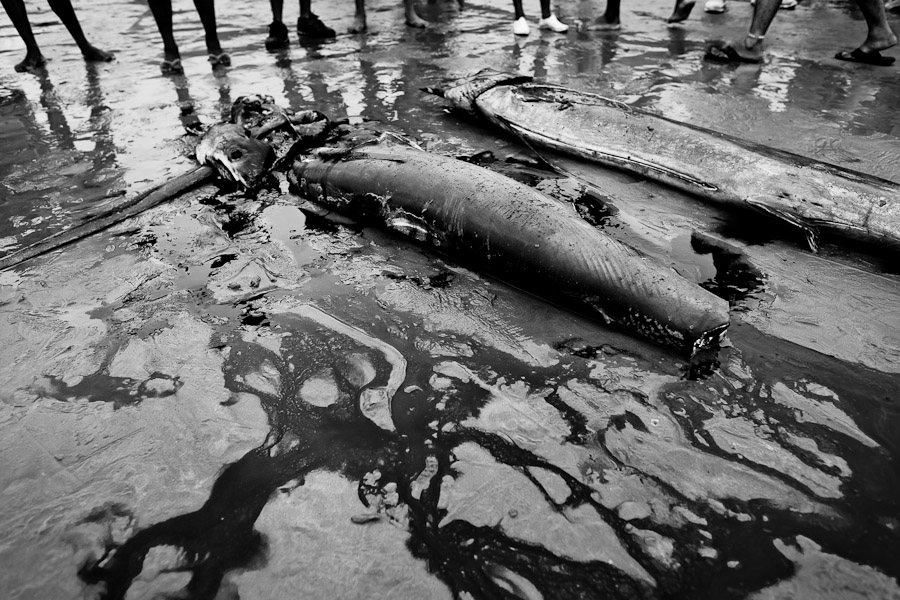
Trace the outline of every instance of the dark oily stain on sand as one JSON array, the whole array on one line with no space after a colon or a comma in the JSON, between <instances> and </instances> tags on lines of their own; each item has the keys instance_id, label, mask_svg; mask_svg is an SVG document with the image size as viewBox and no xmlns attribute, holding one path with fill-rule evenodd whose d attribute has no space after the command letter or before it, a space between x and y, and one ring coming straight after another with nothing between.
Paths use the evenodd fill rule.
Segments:
<instances>
[{"instance_id":1,"label":"dark oily stain on sand","mask_svg":"<svg viewBox=\"0 0 900 600\"><path fill-rule=\"evenodd\" d=\"M821 462L821 458L790 441L797 436L815 440L819 452L845 459L853 476L842 485L843 499L830 503L838 518L816 517L798 518L792 509L748 505L735 501L725 502L730 510L762 516L764 523L722 526L711 518L708 530L713 534L722 553L743 565L740 573L712 564L702 580L697 582L696 597L717 598L718 591L742 579L748 584L768 579L772 583L794 569L772 546L771 539L804 535L816 541L824 551L873 565L894 578L900 574L895 558L900 552L900 519L900 414L900 375L882 373L849 363L759 333L754 327L737 322L729 335L742 352L748 368L766 375L744 387L734 387L729 381L742 379L729 371L727 359L722 360L724 377L707 380L705 389L681 384L669 387L663 396L673 415L678 415L683 430L695 432L698 447L709 453L752 466L795 487L799 484L774 468L763 467L717 443L704 428L704 421L711 416L703 406L721 408L731 417L751 418L757 426L771 431L771 444L788 450L805 463L837 477L839 467ZM811 421L798 409L774 403L770 386L779 381L801 391L807 386L809 373L816 373L817 382L840 395L840 402L830 396L817 397L817 388L803 393L827 405L833 404L849 414L865 433L884 445L882 449L872 447L840 431ZM727 387L729 400L724 406L715 401ZM709 390L718 388L718 393L709 394Z\"/></svg>"},{"instance_id":2,"label":"dark oily stain on sand","mask_svg":"<svg viewBox=\"0 0 900 600\"><path fill-rule=\"evenodd\" d=\"M328 468L360 481L360 500L368 507L385 511L392 518L390 507L383 508L384 489L393 484L409 509L410 549L444 579L457 596L464 591L479 597L503 597L505 588L494 574L499 569L533 573L533 584L548 597L581 597L585 593L624 592L627 597L650 598L649 589L608 564L595 561L581 562L555 556L541 548L509 538L493 527L476 527L458 520L441 528L437 493L442 475L449 473L450 451L463 442L474 442L489 450L494 457L511 465L540 467L554 472L581 490L568 504L591 503L590 491L555 466L495 435L466 429L447 435L432 445L383 432L361 418L355 409L356 393L347 376L337 378L340 399L328 407L312 407L301 400L304 378L323 369L341 370L339 358L359 349L334 339L330 332L307 328L292 331L280 356L259 346L234 340L225 369L227 385L235 392L252 392L260 397L274 426L268 442L225 469L213 488L210 498L199 511L144 528L119 547L109 547L103 560L82 567L80 576L88 582L105 584L105 598L123 598L151 547L167 544L180 546L184 553L176 569L190 571L193 577L187 588L192 598L214 598L225 573L230 569L263 564L265 543L252 526L269 496L289 480L301 481L312 468ZM416 497L410 493L410 484L424 468L426 455L439 455L429 486ZM448 401L469 404L466 390L460 390ZM483 397L482 389L474 388L475 396ZM262 374L267 385L254 380ZM261 387L279 390L272 394Z\"/></svg>"},{"instance_id":3,"label":"dark oily stain on sand","mask_svg":"<svg viewBox=\"0 0 900 600\"><path fill-rule=\"evenodd\" d=\"M864 431L888 449L896 460L900 455L900 374L880 372L858 364L845 362L789 342L762 334L751 325L737 321L729 333L735 344L744 349L746 361L763 372L769 372L774 380L800 381L811 379L813 374L817 382L838 394L842 401L848 405L851 415ZM900 474L900 465L895 465L896 473Z\"/></svg>"},{"instance_id":4,"label":"dark oily stain on sand","mask_svg":"<svg viewBox=\"0 0 900 600\"><path fill-rule=\"evenodd\" d=\"M775 406L764 389L781 381L797 385L805 376L804 363L834 374L829 384L865 431L876 437L896 436L898 411L880 424L862 414L873 406L864 383L892 404L899 378L866 372L831 358L806 356L808 351L776 342L740 324L733 335L758 379L723 368L723 376L698 382L683 380L665 388L662 398L695 448L766 474L794 488L799 484L781 473L719 448L705 427L712 410L734 411L736 417L753 413L760 426L773 428L773 442L789 448L782 436L792 432L816 439L821 451L848 458L853 475L844 500L831 502L839 518L800 513L759 501L723 500L724 512L683 496L666 482L615 461L616 452L607 448L609 436L647 435L655 426L632 409L615 412L602 429L593 429L583 415L563 399L555 382L584 378L599 365L640 365L643 360L611 347L591 348L573 339L560 345L574 356L557 366L537 369L478 349L465 363L472 374L484 363L503 370L503 379L550 391L543 398L570 426L566 444L591 450L599 469L645 477L694 514L699 521L677 527L639 519L630 521L600 503L594 488L505 435L462 424L482 413L492 396L478 381L464 378L441 390L429 386L437 362L416 352L410 340L391 340L411 362L401 391L394 398L393 417L398 433L382 430L359 411L359 396L365 388L385 384L390 367L378 353L332 330L298 317L274 316L271 328L282 335L279 352L232 334L223 339L225 385L236 394L251 393L259 397L273 427L266 443L224 469L205 504L197 511L151 525L122 542L109 541L104 556L81 567L83 580L99 584L105 598L124 598L152 547L173 545L183 550L171 568L192 574L186 590L193 599L216 598L226 573L237 568L261 568L266 562L266 542L253 525L271 495L290 482L300 486L311 469L327 469L359 482L359 501L372 512L354 522L392 520L409 531L408 549L445 582L456 597L511 598L509 574L522 576L545 598L736 598L791 575L794 568L771 541L803 534L821 544L826 551L860 560L896 577L900 544L888 525L900 510L895 444L887 443L892 455L804 419L788 407ZM476 445L500 465L513 468L542 490L536 471L553 474L567 490L563 500L543 492L550 515L586 507L598 513L631 557L657 581L655 589L610 563L559 556L540 545L511 537L500 526L475 525L461 518L442 524L447 510L441 499L443 477L459 477L453 455L463 444ZM676 541L671 558L678 567L668 568L655 561L633 534L635 525ZM712 534L719 554L699 560L697 552ZM650 406L654 400L633 389L627 393L636 406ZM828 472L814 455L796 451L795 456ZM602 391L624 394L611 383L593 381ZM741 522L725 514L747 515ZM726 383L733 379L746 385L739 387Z\"/></svg>"},{"instance_id":5,"label":"dark oily stain on sand","mask_svg":"<svg viewBox=\"0 0 900 600\"><path fill-rule=\"evenodd\" d=\"M47 378L47 385L41 390L44 394L62 401L71 401L85 397L90 401L110 402L117 409L136 404L147 398L160 398L174 395L184 384L179 378L155 371L144 381L126 377L114 377L102 372L98 372L82 378L77 384L68 385L60 379L52 376Z\"/></svg>"}]
</instances>

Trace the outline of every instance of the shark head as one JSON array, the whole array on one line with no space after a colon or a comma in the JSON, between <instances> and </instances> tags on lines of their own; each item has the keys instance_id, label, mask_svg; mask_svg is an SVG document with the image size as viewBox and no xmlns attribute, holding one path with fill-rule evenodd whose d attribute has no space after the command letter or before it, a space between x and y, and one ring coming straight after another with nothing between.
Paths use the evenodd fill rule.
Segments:
<instances>
[{"instance_id":1,"label":"shark head","mask_svg":"<svg viewBox=\"0 0 900 600\"><path fill-rule=\"evenodd\" d=\"M215 167L222 177L234 181L246 189L254 187L272 164L273 156L272 148L266 143L248 136L244 128L233 124L219 124L211 126L203 135L195 150L198 162Z\"/></svg>"}]
</instances>

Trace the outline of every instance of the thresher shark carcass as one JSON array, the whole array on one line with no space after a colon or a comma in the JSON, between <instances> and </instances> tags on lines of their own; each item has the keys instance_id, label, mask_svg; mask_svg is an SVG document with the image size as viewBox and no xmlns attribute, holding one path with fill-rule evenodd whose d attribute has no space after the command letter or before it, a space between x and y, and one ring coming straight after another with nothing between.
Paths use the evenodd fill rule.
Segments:
<instances>
[{"instance_id":1,"label":"thresher shark carcass","mask_svg":"<svg viewBox=\"0 0 900 600\"><path fill-rule=\"evenodd\" d=\"M587 307L607 323L626 328L656 342L692 353L716 344L729 324L728 303L658 262L586 223L575 211L539 191L503 175L468 162L425 151L403 136L344 126L333 127L321 113L309 112L290 117L267 97L241 97L233 110L235 124L212 126L197 147L198 160L215 166L220 174L248 187L256 186L269 169L289 166L288 179L301 196L358 220L388 228L421 241L444 254L537 295L571 305Z\"/></svg>"}]
</instances>

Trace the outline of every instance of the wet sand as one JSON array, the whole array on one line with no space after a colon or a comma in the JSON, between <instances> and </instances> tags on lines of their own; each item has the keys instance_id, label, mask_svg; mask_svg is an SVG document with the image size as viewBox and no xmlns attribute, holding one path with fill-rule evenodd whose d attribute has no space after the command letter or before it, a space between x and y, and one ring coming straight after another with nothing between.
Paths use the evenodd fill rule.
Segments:
<instances>
[{"instance_id":1,"label":"wet sand","mask_svg":"<svg viewBox=\"0 0 900 600\"><path fill-rule=\"evenodd\" d=\"M19 75L11 68L25 53L4 15L0 25L0 254L15 250L193 167L184 127L220 121L241 93L269 93L281 104L405 132L433 151L459 157L491 150L498 167L570 203L599 226L729 300L733 323L715 368L691 377L683 357L480 275L475 269L390 234L300 208L302 198L272 190L252 200L208 185L82 242L0 274L0 499L0 587L8 598L153 597L183 593L198 598L342 597L898 598L900 539L900 276L894 255L826 240L819 255L808 253L800 235L760 219L730 214L636 177L566 160L566 169L603 191L616 214L604 213L574 181L507 163L529 151L418 90L489 65L604 94L660 114L897 181L900 140L897 70L853 65L830 58L865 36L860 14L847 3L806 2L779 15L768 36L768 60L763 66L723 66L702 61L705 41L743 32L751 7L733 1L724 15L705 15L699 5L683 27L665 27L671 6L639 1L624 7L622 32L512 35L511 3L422 1L418 12L434 24L424 31L404 27L401 2L369 2L369 34L351 36L352 2L322 3L313 9L340 34L327 44L299 45L292 29L296 6L285 7L292 46L272 55L261 46L269 20L265 6L233 3L218 8L220 38L234 65L211 70L192 3L177 2L175 19L186 75L160 75L161 41L144 3L75 6L91 41L118 54L115 63L88 66L47 7L29 6L38 41L50 62L43 73ZM554 6L564 22L595 19L603 6L564 0ZM538 2L526 3L526 13L536 22Z\"/></svg>"}]
</instances>

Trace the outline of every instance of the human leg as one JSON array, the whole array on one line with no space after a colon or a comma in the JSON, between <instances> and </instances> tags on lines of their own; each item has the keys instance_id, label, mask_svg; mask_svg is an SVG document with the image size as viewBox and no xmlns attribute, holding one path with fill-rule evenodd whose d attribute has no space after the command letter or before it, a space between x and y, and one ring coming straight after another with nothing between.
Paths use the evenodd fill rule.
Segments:
<instances>
[{"instance_id":1,"label":"human leg","mask_svg":"<svg viewBox=\"0 0 900 600\"><path fill-rule=\"evenodd\" d=\"M592 24L585 29L593 31L616 31L621 29L620 20L620 6L621 0L607 0L606 8L603 16L598 19Z\"/></svg>"},{"instance_id":2,"label":"human leg","mask_svg":"<svg viewBox=\"0 0 900 600\"><path fill-rule=\"evenodd\" d=\"M739 40L729 43L711 45L707 50L706 57L713 60L728 62L740 62L759 63L763 60L762 44L765 34L773 21L778 11L781 0L759 0L755 6L748 33Z\"/></svg>"},{"instance_id":3,"label":"human leg","mask_svg":"<svg viewBox=\"0 0 900 600\"><path fill-rule=\"evenodd\" d=\"M21 62L15 65L14 69L19 72L24 72L36 68L42 67L46 62L38 46L29 22L25 6L23 0L0 0L4 8L13 24L26 46L26 56Z\"/></svg>"},{"instance_id":4,"label":"human leg","mask_svg":"<svg viewBox=\"0 0 900 600\"><path fill-rule=\"evenodd\" d=\"M265 47L269 50L275 50L286 47L289 43L287 27L283 24L283 0L270 0L270 3L273 19L269 27L269 34L265 41Z\"/></svg>"},{"instance_id":5,"label":"human leg","mask_svg":"<svg viewBox=\"0 0 900 600\"><path fill-rule=\"evenodd\" d=\"M84 34L71 2L71 0L48 0L48 3L51 8L64 24L78 46L86 60L91 61L95 61L106 62L114 60L114 55L110 53L97 48L90 43Z\"/></svg>"},{"instance_id":6,"label":"human leg","mask_svg":"<svg viewBox=\"0 0 900 600\"><path fill-rule=\"evenodd\" d=\"M194 0L194 4L199 16L205 32L205 41L210 62L214 66L230 66L231 62L229 55L222 50L217 32L217 26L214 0Z\"/></svg>"},{"instance_id":7,"label":"human leg","mask_svg":"<svg viewBox=\"0 0 900 600\"><path fill-rule=\"evenodd\" d=\"M513 0L514 16L514 21L525 17L524 11L523 4L522 0Z\"/></svg>"},{"instance_id":8,"label":"human leg","mask_svg":"<svg viewBox=\"0 0 900 600\"><path fill-rule=\"evenodd\" d=\"M350 33L364 33L367 29L367 18L365 8L365 0L355 0L355 10L354 23L350 29Z\"/></svg>"},{"instance_id":9,"label":"human leg","mask_svg":"<svg viewBox=\"0 0 900 600\"><path fill-rule=\"evenodd\" d=\"M850 52L839 52L835 57L839 59L871 64L882 66L887 66L895 62L894 57L885 57L881 55L880 51L891 47L897 44L897 38L887 22L886 11L883 0L856 0L867 24L868 32L865 41L856 49Z\"/></svg>"},{"instance_id":10,"label":"human leg","mask_svg":"<svg viewBox=\"0 0 900 600\"><path fill-rule=\"evenodd\" d=\"M148 0L148 4L157 26L163 41L164 51L164 59L160 65L162 72L167 73L178 74L183 73L183 68L181 64L180 53L174 38L173 30L172 9L171 0Z\"/></svg>"},{"instance_id":11,"label":"human leg","mask_svg":"<svg viewBox=\"0 0 900 600\"><path fill-rule=\"evenodd\" d=\"M546 19L550 17L552 13L550 4L550 0L540 0L541 16L542 19Z\"/></svg>"},{"instance_id":12,"label":"human leg","mask_svg":"<svg viewBox=\"0 0 900 600\"><path fill-rule=\"evenodd\" d=\"M671 16L667 20L668 23L679 23L685 21L689 16L695 5L695 0L676 0Z\"/></svg>"},{"instance_id":13,"label":"human leg","mask_svg":"<svg viewBox=\"0 0 900 600\"><path fill-rule=\"evenodd\" d=\"M608 0L603 19L603 22L610 25L610 29L620 29L620 0Z\"/></svg>"},{"instance_id":14,"label":"human leg","mask_svg":"<svg viewBox=\"0 0 900 600\"><path fill-rule=\"evenodd\" d=\"M332 38L336 36L336 32L332 29L324 24L311 10L311 0L300 0L300 15L298 19L297 27L298 35L310 38Z\"/></svg>"},{"instance_id":15,"label":"human leg","mask_svg":"<svg viewBox=\"0 0 900 600\"><path fill-rule=\"evenodd\" d=\"M423 28L427 26L428 22L421 18L415 11L415 0L404 0L405 21L407 26L419 28Z\"/></svg>"}]
</instances>

